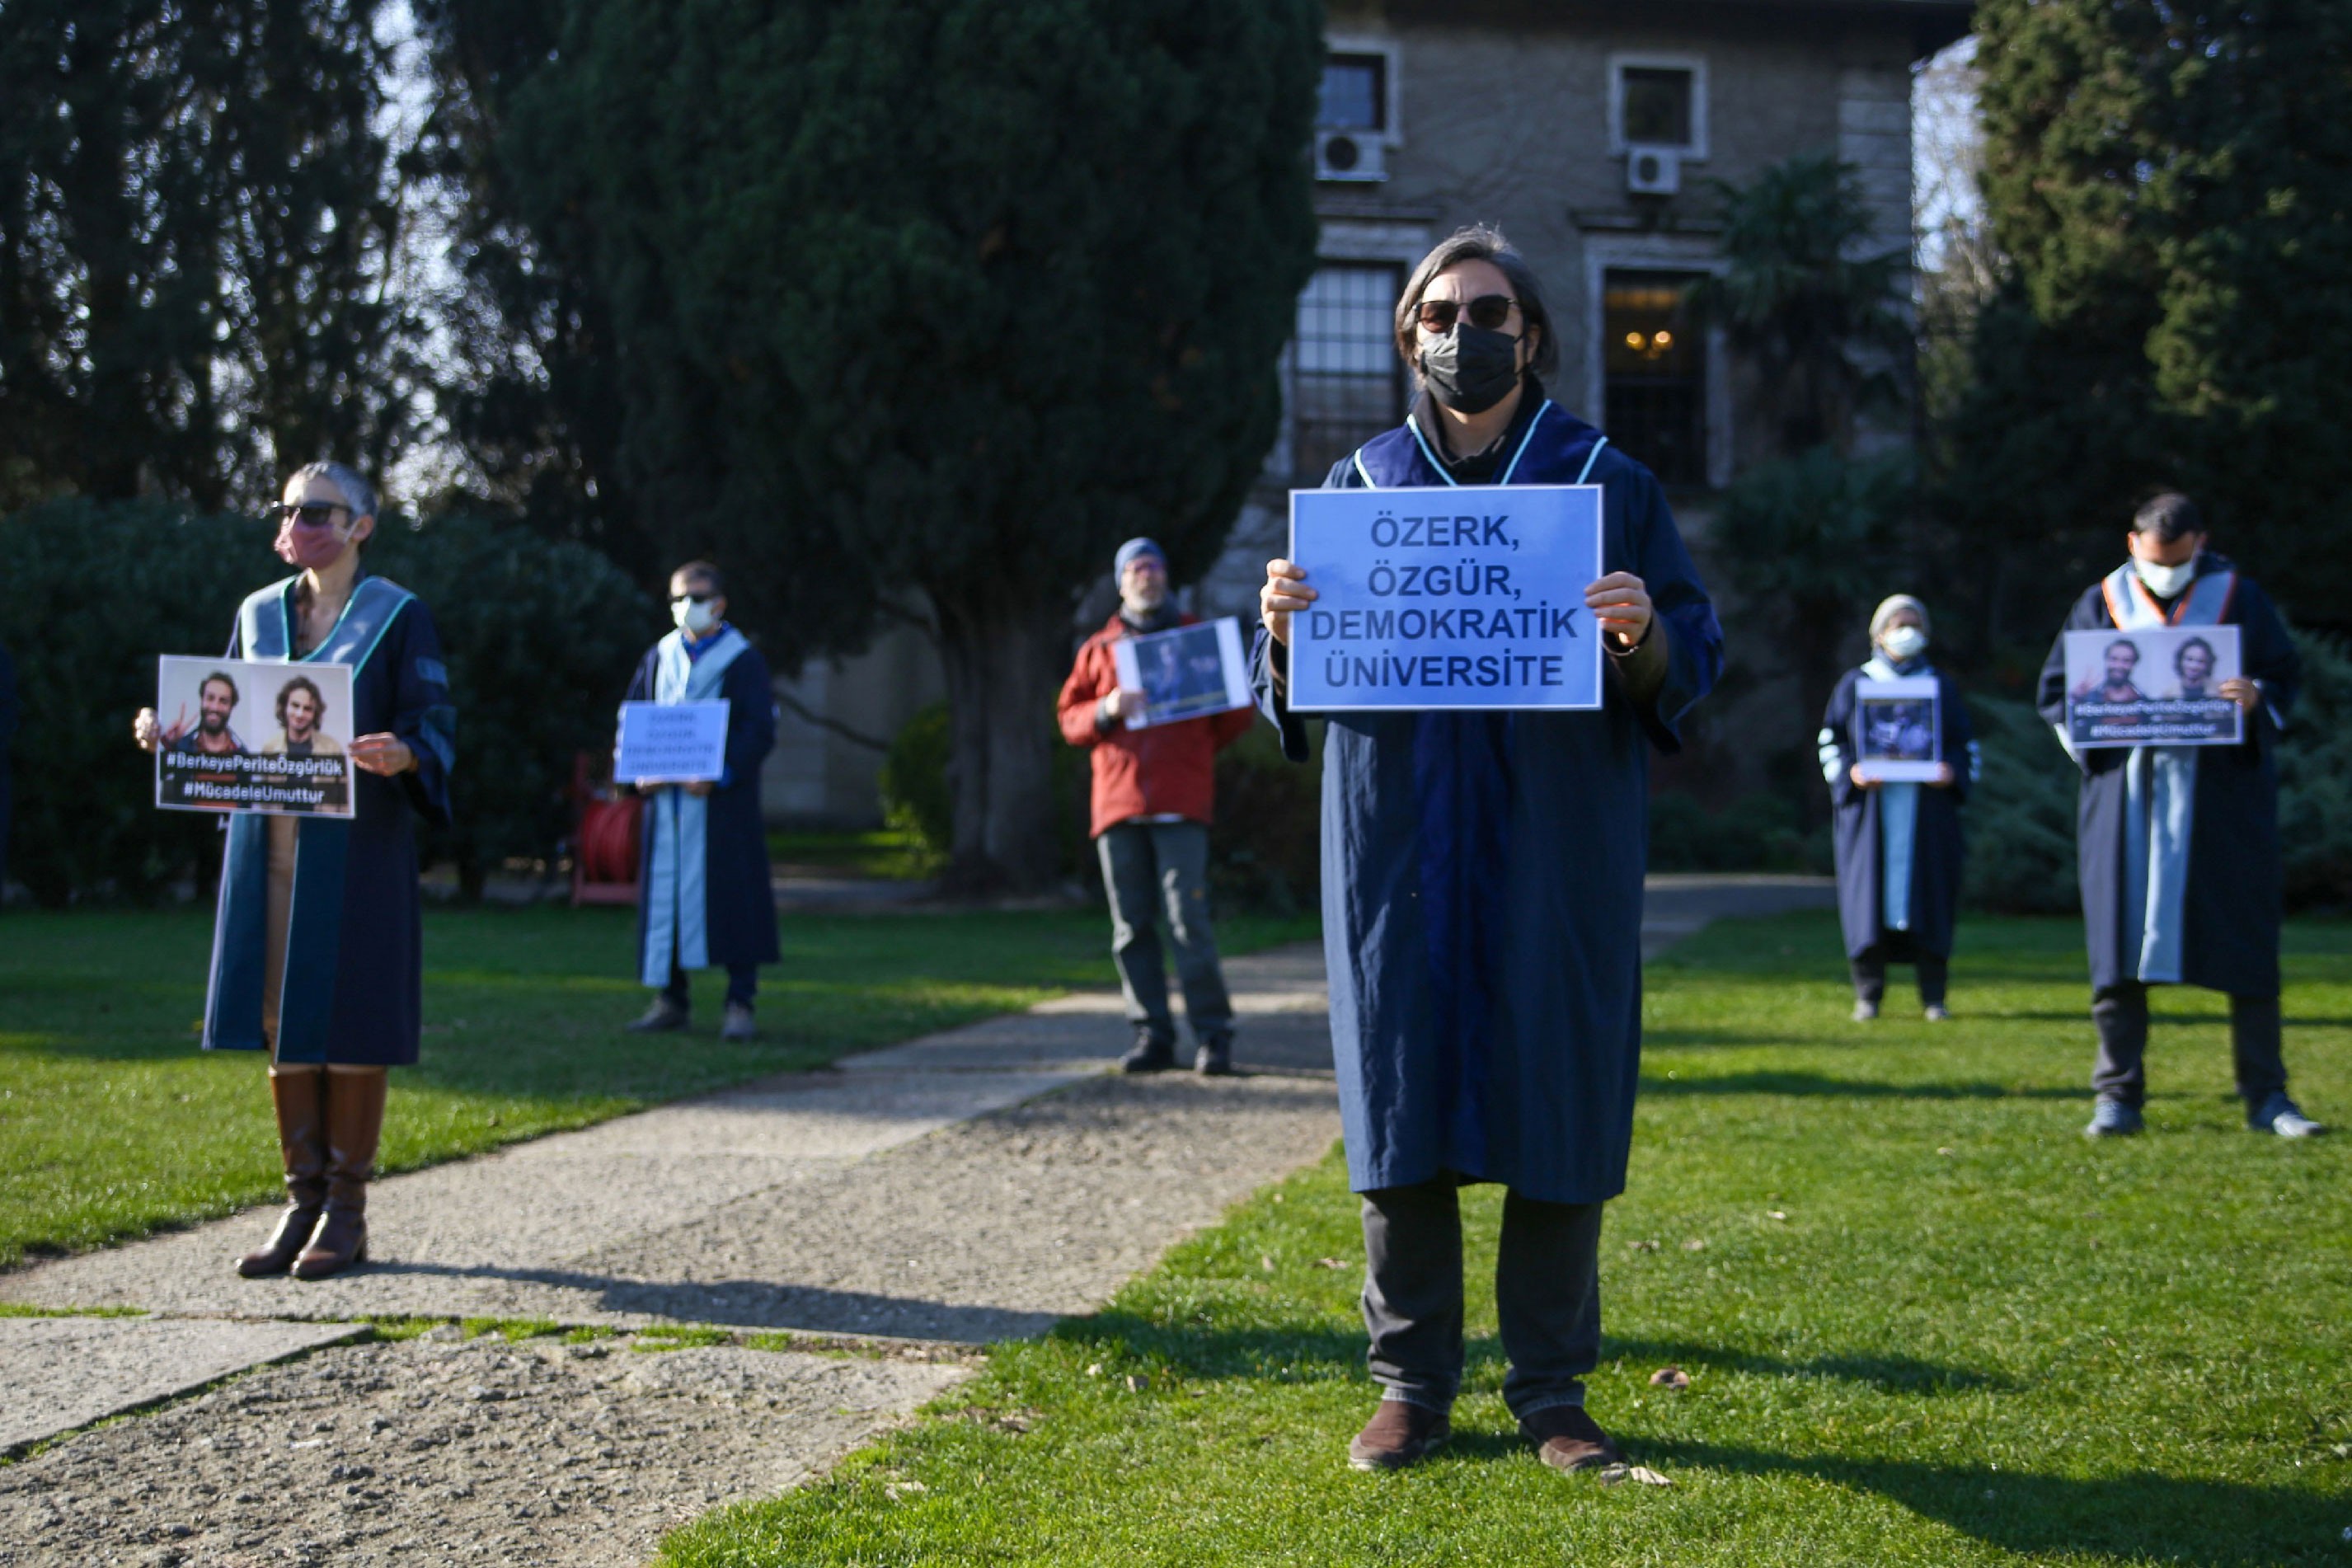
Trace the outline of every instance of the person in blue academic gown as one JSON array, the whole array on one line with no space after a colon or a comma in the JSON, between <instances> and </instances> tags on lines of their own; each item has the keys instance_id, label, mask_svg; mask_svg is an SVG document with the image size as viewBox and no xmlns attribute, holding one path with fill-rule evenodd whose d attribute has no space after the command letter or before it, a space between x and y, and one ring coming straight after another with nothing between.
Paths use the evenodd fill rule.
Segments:
<instances>
[{"instance_id":1,"label":"person in blue academic gown","mask_svg":"<svg viewBox=\"0 0 2352 1568\"><path fill-rule=\"evenodd\" d=\"M1871 620L1872 658L1842 679L1830 700L1816 742L1834 810L1834 844L1842 925L1856 996L1853 1019L1865 1022L1878 1016L1890 962L1913 963L1925 1016L1930 1022L1947 1019L1948 973L1964 868L1960 809L1981 768L1958 687L1925 658L1931 629L1926 606L1909 595L1896 595L1881 603ZM1855 722L1858 681L1924 677L1937 682L1939 771L1926 780L1872 782L1860 771Z\"/></svg>"},{"instance_id":2,"label":"person in blue academic gown","mask_svg":"<svg viewBox=\"0 0 2352 1568\"><path fill-rule=\"evenodd\" d=\"M300 574L251 595L237 612L228 658L352 666L352 759L360 770L353 817L322 818L240 813L228 817L203 1043L206 1049L267 1050L289 1203L268 1241L237 1261L241 1274L322 1278L366 1257L365 1200L379 1142L390 1068L417 1061L421 1025L421 913L414 816L446 824L456 724L441 649L429 611L414 594L364 570L362 550L374 530L377 496L362 476L338 463L312 463L288 482L277 549ZM152 709L138 715L137 738L152 752L161 738Z\"/></svg>"},{"instance_id":3,"label":"person in blue academic gown","mask_svg":"<svg viewBox=\"0 0 2352 1568\"><path fill-rule=\"evenodd\" d=\"M641 853L639 973L656 994L647 1012L627 1026L639 1033L683 1029L689 1020L688 971L723 965L729 976L721 1037L740 1042L754 1038L758 965L779 961L776 915L760 793L760 767L775 742L775 710L769 667L741 632L727 623L723 578L716 565L698 561L679 568L671 579L671 606L677 627L647 651L627 690L626 700L667 703L724 700L730 704L723 773L717 780L682 784L638 784L646 802Z\"/></svg>"},{"instance_id":4,"label":"person in blue academic gown","mask_svg":"<svg viewBox=\"0 0 2352 1568\"><path fill-rule=\"evenodd\" d=\"M1655 479L1591 426L1548 399L1538 378L1558 357L1535 273L1497 232L1476 227L1445 240L1414 271L1397 307L1397 346L1424 388L1405 426L1373 439L1331 470L1329 488L1591 483L1603 487L1603 575L1582 593L1604 636L1604 705L1595 712L1398 711L1333 713L1327 723L1322 800L1323 908L1333 1039L1351 1186L1362 1195L1368 1269L1362 1301L1382 1404L1349 1447L1350 1463L1367 1468L1411 1465L1444 1439L1464 1366L1460 1184L1488 1181L1507 1185L1496 1279L1508 1406L1545 1462L1564 1470L1615 1460L1617 1448L1583 1409L1583 1380L1599 1357L1598 1253L1602 1204L1624 1188L1639 1056L1649 750L1675 751L1678 722L1715 684L1722 659L1719 626ZM1259 701L1294 762L1308 757L1306 724L1287 705L1289 618L1316 597L1302 567L1270 562L1252 672Z\"/></svg>"},{"instance_id":5,"label":"person in blue academic gown","mask_svg":"<svg viewBox=\"0 0 2352 1568\"><path fill-rule=\"evenodd\" d=\"M2236 1082L2252 1130L2297 1138L2321 1131L2288 1097L2282 1048L2279 949L2282 900L2275 748L2287 729L2300 681L2301 659L2268 594L2211 549L2199 508L2179 492L2162 492L2139 509L2126 540L2130 559L2079 597L2065 631L2234 625L2240 631L2242 670L2218 689L2244 710L2244 741L2232 746L2076 749L2068 735L2064 633L2057 638L2040 679L2040 709L2079 768L2078 862L2098 1044L2090 1136L2128 1135L2141 1131L2150 984L2198 984L2229 994Z\"/></svg>"}]
</instances>

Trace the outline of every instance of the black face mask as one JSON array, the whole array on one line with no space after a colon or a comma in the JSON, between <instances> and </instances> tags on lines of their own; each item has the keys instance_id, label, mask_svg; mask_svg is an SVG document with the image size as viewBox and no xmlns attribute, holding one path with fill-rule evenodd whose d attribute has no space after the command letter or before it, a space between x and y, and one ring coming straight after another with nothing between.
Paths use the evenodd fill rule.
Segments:
<instances>
[{"instance_id":1,"label":"black face mask","mask_svg":"<svg viewBox=\"0 0 2352 1568\"><path fill-rule=\"evenodd\" d=\"M1429 342L1420 352L1420 369L1427 387L1441 403L1465 415L1478 415L1500 403L1518 383L1517 338L1507 333L1477 328L1465 321L1459 322L1451 333Z\"/></svg>"}]
</instances>

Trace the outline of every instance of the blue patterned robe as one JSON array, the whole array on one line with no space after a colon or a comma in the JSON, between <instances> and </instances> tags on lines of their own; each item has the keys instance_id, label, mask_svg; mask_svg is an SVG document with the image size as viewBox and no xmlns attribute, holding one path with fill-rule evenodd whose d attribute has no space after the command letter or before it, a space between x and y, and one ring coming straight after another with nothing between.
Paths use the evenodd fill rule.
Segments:
<instances>
[{"instance_id":1,"label":"blue patterned robe","mask_svg":"<svg viewBox=\"0 0 2352 1568\"><path fill-rule=\"evenodd\" d=\"M1328 717L1322 800L1323 910L1334 1047L1351 1185L1359 1192L1416 1184L1450 1171L1554 1203L1598 1202L1623 1189L1641 1044L1641 928L1648 829L1648 749L1676 750L1676 723L1714 685L1721 668L1721 632L1655 479L1587 425L1532 392L1499 449L1515 455L1500 483L1603 485L1603 566L1643 578L1668 640L1664 687L1644 703L1630 698L1613 661L1597 712L1339 712ZM1441 486L1451 482L1407 426L1376 438L1330 473L1327 488ZM1281 650L1261 629L1253 649L1253 684L1293 761L1308 756L1307 730L1272 679Z\"/></svg>"}]
</instances>

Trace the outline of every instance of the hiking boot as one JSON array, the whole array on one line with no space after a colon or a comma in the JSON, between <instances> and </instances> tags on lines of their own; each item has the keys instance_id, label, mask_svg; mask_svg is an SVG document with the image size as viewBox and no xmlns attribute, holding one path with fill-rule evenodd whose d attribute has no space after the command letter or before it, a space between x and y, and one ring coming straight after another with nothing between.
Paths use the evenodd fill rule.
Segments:
<instances>
[{"instance_id":1,"label":"hiking boot","mask_svg":"<svg viewBox=\"0 0 2352 1568\"><path fill-rule=\"evenodd\" d=\"M2270 1132L2284 1138L2305 1138L2317 1135L2326 1131L2323 1125L2305 1116L2283 1089L2273 1092L2248 1118L2249 1130Z\"/></svg>"},{"instance_id":2,"label":"hiking boot","mask_svg":"<svg viewBox=\"0 0 2352 1568\"><path fill-rule=\"evenodd\" d=\"M1878 1017L1880 1010L1878 1003L1867 1000L1857 1000L1851 1016L1852 1021L1858 1023L1875 1021Z\"/></svg>"},{"instance_id":3,"label":"hiking boot","mask_svg":"<svg viewBox=\"0 0 2352 1568\"><path fill-rule=\"evenodd\" d=\"M657 996L644 1015L625 1026L627 1032L639 1033L672 1032L686 1029L689 1016L688 1008L664 996Z\"/></svg>"},{"instance_id":4,"label":"hiking boot","mask_svg":"<svg viewBox=\"0 0 2352 1568\"><path fill-rule=\"evenodd\" d=\"M1580 1405L1555 1405L1533 1413L1519 1422L1520 1436L1537 1446L1538 1456L1546 1466L1566 1472L1624 1462L1622 1451Z\"/></svg>"},{"instance_id":5,"label":"hiking boot","mask_svg":"<svg viewBox=\"0 0 2352 1568\"><path fill-rule=\"evenodd\" d=\"M1348 1459L1352 1468L1368 1471L1401 1469L1420 1462L1451 1436L1448 1415L1402 1399L1383 1398L1372 1418L1349 1444Z\"/></svg>"},{"instance_id":6,"label":"hiking boot","mask_svg":"<svg viewBox=\"0 0 2352 1568\"><path fill-rule=\"evenodd\" d=\"M1137 1032L1135 1044L1120 1061L1120 1070L1132 1074L1167 1070L1175 1065L1173 1039L1157 1036L1146 1028Z\"/></svg>"},{"instance_id":7,"label":"hiking boot","mask_svg":"<svg viewBox=\"0 0 2352 1568\"><path fill-rule=\"evenodd\" d=\"M2139 1110L2119 1100L2102 1099L2096 1101L2093 1118L2084 1130L2085 1137L2097 1138L2122 1137L2139 1134L2144 1129L2144 1120Z\"/></svg>"},{"instance_id":8,"label":"hiking boot","mask_svg":"<svg viewBox=\"0 0 2352 1568\"><path fill-rule=\"evenodd\" d=\"M1202 1039L1197 1048L1193 1064L1196 1073L1202 1076L1231 1076L1234 1071L1232 1060L1232 1037L1230 1034L1214 1034Z\"/></svg>"},{"instance_id":9,"label":"hiking boot","mask_svg":"<svg viewBox=\"0 0 2352 1568\"><path fill-rule=\"evenodd\" d=\"M740 1043L752 1041L758 1037L753 1008L741 1003L729 1003L726 1006L720 1035L721 1041Z\"/></svg>"}]
</instances>

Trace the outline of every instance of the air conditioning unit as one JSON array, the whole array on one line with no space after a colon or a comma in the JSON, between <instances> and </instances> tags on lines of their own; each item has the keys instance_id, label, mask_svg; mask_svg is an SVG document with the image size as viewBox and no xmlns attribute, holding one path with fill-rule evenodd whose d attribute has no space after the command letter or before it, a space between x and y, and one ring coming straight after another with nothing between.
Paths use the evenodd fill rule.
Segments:
<instances>
[{"instance_id":1,"label":"air conditioning unit","mask_svg":"<svg viewBox=\"0 0 2352 1568\"><path fill-rule=\"evenodd\" d=\"M1325 130L1317 132L1315 145L1315 174L1318 180L1328 182L1375 183L1386 180L1384 163L1385 146L1378 132L1360 130Z\"/></svg>"},{"instance_id":2,"label":"air conditioning unit","mask_svg":"<svg viewBox=\"0 0 2352 1568\"><path fill-rule=\"evenodd\" d=\"M1626 187L1629 193L1641 195L1669 196L1678 194L1681 184L1682 149L1636 146L1627 150Z\"/></svg>"}]
</instances>

